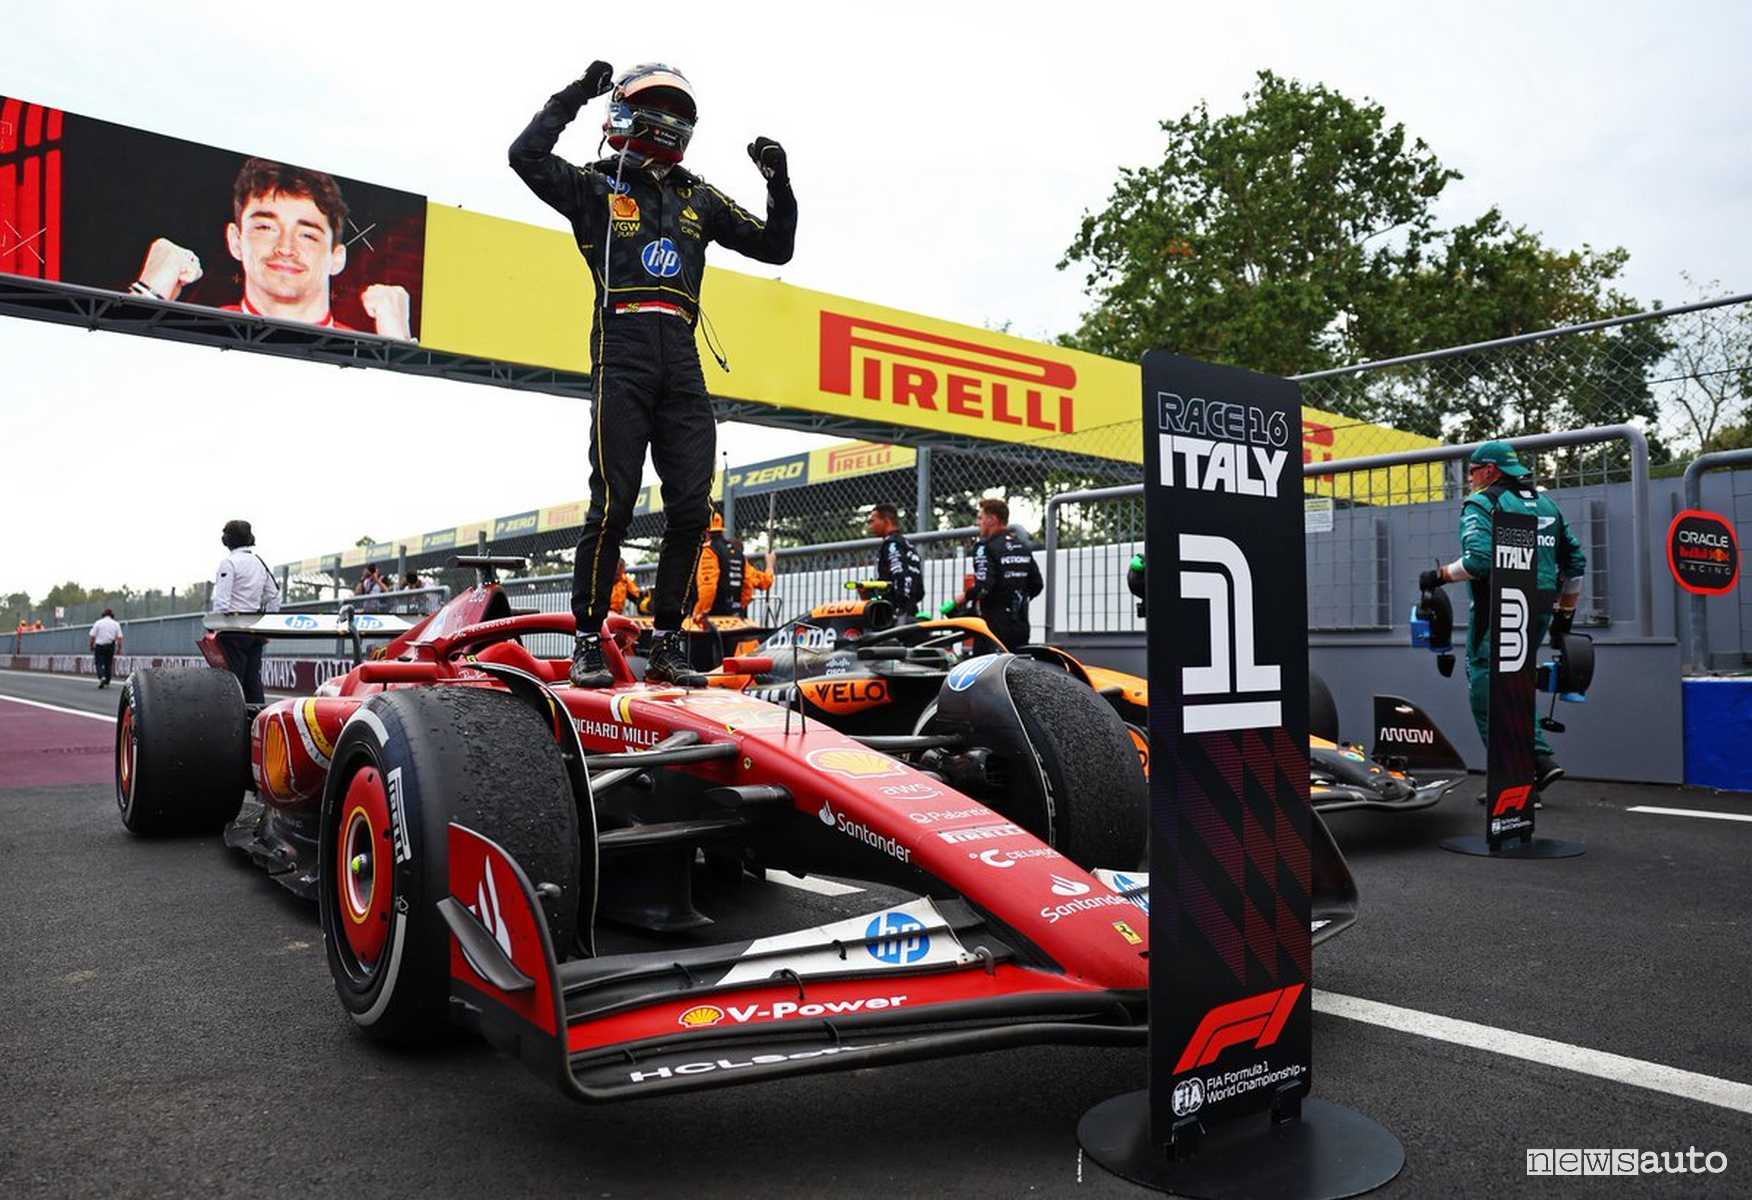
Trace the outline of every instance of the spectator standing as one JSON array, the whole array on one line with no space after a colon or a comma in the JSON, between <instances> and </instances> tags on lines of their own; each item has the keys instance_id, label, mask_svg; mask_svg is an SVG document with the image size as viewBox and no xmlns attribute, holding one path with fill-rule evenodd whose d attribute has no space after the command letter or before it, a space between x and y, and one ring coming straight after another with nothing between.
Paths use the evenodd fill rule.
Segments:
<instances>
[{"instance_id":1,"label":"spectator standing","mask_svg":"<svg viewBox=\"0 0 1752 1200\"><path fill-rule=\"evenodd\" d=\"M255 540L249 521L231 520L222 529L222 541L228 552L217 568L212 591L211 611L225 614L252 614L278 611L280 602L279 590L272 573L254 550ZM247 633L223 632L216 636L229 668L239 679L246 701L253 704L266 703L261 680L261 661L266 639Z\"/></svg>"},{"instance_id":2,"label":"spectator standing","mask_svg":"<svg viewBox=\"0 0 1752 1200\"><path fill-rule=\"evenodd\" d=\"M94 656L94 664L100 690L108 687L112 677L114 660L122 645L124 636L121 626L115 619L112 608L105 608L88 633L88 645Z\"/></svg>"},{"instance_id":3,"label":"spectator standing","mask_svg":"<svg viewBox=\"0 0 1752 1200\"><path fill-rule=\"evenodd\" d=\"M374 563L368 563L355 591L357 597L374 597L388 590L386 582L382 577L378 566ZM384 601L372 598L361 600L357 607L359 612L377 612L382 610Z\"/></svg>"}]
</instances>

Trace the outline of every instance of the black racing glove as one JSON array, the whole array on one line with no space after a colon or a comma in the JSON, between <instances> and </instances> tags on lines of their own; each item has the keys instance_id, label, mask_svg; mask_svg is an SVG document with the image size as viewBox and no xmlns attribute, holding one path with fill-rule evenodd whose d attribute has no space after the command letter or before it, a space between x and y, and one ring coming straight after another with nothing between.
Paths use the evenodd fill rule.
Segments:
<instances>
[{"instance_id":1,"label":"black racing glove","mask_svg":"<svg viewBox=\"0 0 1752 1200\"><path fill-rule=\"evenodd\" d=\"M1439 567L1425 570L1419 576L1418 583L1420 591L1427 592L1432 592L1440 589L1444 583Z\"/></svg>"},{"instance_id":2,"label":"black racing glove","mask_svg":"<svg viewBox=\"0 0 1752 1200\"><path fill-rule=\"evenodd\" d=\"M569 85L561 93L568 101L579 106L611 90L614 72L610 64L600 59L591 64L580 78Z\"/></svg>"},{"instance_id":3,"label":"black racing glove","mask_svg":"<svg viewBox=\"0 0 1752 1200\"><path fill-rule=\"evenodd\" d=\"M788 183L788 163L786 153L780 143L764 137L757 137L747 148L748 155L769 183L783 185Z\"/></svg>"},{"instance_id":4,"label":"black racing glove","mask_svg":"<svg viewBox=\"0 0 1752 1200\"><path fill-rule=\"evenodd\" d=\"M1549 627L1550 643L1554 650L1562 650L1562 636L1569 634L1573 625L1574 611L1570 609L1559 609L1554 610Z\"/></svg>"}]
</instances>

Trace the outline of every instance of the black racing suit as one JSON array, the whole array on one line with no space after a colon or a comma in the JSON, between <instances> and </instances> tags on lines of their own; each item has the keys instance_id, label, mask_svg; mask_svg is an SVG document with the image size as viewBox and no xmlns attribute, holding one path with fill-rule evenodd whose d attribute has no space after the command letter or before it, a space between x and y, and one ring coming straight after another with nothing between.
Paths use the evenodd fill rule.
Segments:
<instances>
[{"instance_id":1,"label":"black racing suit","mask_svg":"<svg viewBox=\"0 0 1752 1200\"><path fill-rule=\"evenodd\" d=\"M590 447L590 503L575 559L572 605L581 632L596 631L608 610L620 549L637 498L647 446L661 483L666 526L651 603L658 630L676 630L692 604L693 568L707 518L716 430L695 343L706 243L716 241L757 260L782 265L792 256L798 208L788 182L769 181L767 221L759 220L709 184L680 168L619 170L615 157L580 168L555 155L552 148L585 99L576 84L552 96L510 147L509 164L540 198L568 218L592 277L597 301L590 342L594 397Z\"/></svg>"},{"instance_id":2,"label":"black racing suit","mask_svg":"<svg viewBox=\"0 0 1752 1200\"><path fill-rule=\"evenodd\" d=\"M922 606L924 594L922 564L919 554L906 537L896 530L885 537L878 549L877 578L890 584L886 595L894 606L898 620L905 621L912 620Z\"/></svg>"},{"instance_id":3,"label":"black racing suit","mask_svg":"<svg viewBox=\"0 0 1752 1200\"><path fill-rule=\"evenodd\" d=\"M973 552L974 586L967 592L966 600L1008 649L1014 650L1027 643L1030 635L1029 600L1044 588L1040 573L1032 554L1007 528L979 541Z\"/></svg>"}]
</instances>

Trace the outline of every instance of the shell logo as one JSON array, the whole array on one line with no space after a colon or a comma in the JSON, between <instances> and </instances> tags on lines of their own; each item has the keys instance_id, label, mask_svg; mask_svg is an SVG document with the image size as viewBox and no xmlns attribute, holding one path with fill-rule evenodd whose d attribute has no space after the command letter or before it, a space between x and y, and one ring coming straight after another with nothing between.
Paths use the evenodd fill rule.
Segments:
<instances>
[{"instance_id":1,"label":"shell logo","mask_svg":"<svg viewBox=\"0 0 1752 1200\"><path fill-rule=\"evenodd\" d=\"M853 747L814 750L806 756L809 764L819 770L850 778L863 779L903 775L905 771L896 761L875 751Z\"/></svg>"},{"instance_id":2,"label":"shell logo","mask_svg":"<svg viewBox=\"0 0 1752 1200\"><path fill-rule=\"evenodd\" d=\"M640 219L640 211L636 198L624 193L619 193L612 196L610 200L610 206L613 219L624 221L636 221Z\"/></svg>"},{"instance_id":3,"label":"shell logo","mask_svg":"<svg viewBox=\"0 0 1752 1200\"><path fill-rule=\"evenodd\" d=\"M681 1014L677 1020L679 1026L686 1029L714 1026L724 1019L726 1013L720 1008L713 1005L700 1005L689 1009Z\"/></svg>"}]
</instances>

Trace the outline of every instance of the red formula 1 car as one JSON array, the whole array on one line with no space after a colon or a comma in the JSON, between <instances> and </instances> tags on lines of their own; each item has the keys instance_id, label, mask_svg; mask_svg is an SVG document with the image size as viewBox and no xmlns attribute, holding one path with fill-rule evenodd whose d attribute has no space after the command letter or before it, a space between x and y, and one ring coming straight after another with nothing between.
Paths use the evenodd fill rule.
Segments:
<instances>
[{"instance_id":1,"label":"red formula 1 car","mask_svg":"<svg viewBox=\"0 0 1752 1200\"><path fill-rule=\"evenodd\" d=\"M1058 669L997 656L941 695L942 712L990 731L972 762L950 763L947 736L852 737L779 705L720 689L691 690L634 683L621 651L637 632L623 617L609 619L612 688L582 691L566 684L567 661L535 659L517 638L572 630L569 614L517 614L489 578L313 694L249 709L232 675L202 668L138 671L122 692L117 740L117 796L124 824L139 835L215 828L292 890L318 899L328 962L340 1000L363 1031L388 1040L416 1039L454 1020L474 1028L576 1099L601 1100L1037 1043L1142 1044L1148 947L1145 785L1125 729L1109 705ZM748 889L730 886L695 905L701 863L848 876L896 888L914 898L829 924L716 943L702 933ZM1353 920L1356 894L1343 860L1318 820L1310 855L1288 860L1313 899L1316 942ZM285 637L290 618L277 615L214 622ZM657 948L609 954L606 943L633 928ZM350 634L359 618L318 618L310 636Z\"/></svg>"}]
</instances>

